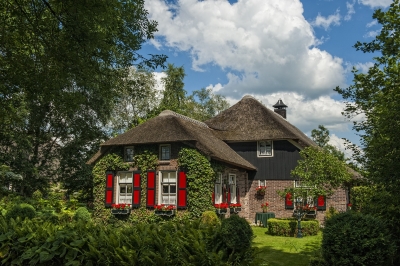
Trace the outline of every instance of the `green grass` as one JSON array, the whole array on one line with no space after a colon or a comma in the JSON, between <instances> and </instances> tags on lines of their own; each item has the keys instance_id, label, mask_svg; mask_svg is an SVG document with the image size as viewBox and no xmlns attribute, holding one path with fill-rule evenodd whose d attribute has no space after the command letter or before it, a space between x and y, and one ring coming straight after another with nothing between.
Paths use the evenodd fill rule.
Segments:
<instances>
[{"instance_id":1,"label":"green grass","mask_svg":"<svg viewBox=\"0 0 400 266\"><path fill-rule=\"evenodd\" d=\"M256 254L264 263L260 265L277 266L284 266L288 265L305 266L309 265L309 259L320 249L322 237L321 232L316 236L309 236L301 238L273 236L267 234L267 229L262 227L252 227L255 237L253 241L253 246L256 247Z\"/></svg>"}]
</instances>

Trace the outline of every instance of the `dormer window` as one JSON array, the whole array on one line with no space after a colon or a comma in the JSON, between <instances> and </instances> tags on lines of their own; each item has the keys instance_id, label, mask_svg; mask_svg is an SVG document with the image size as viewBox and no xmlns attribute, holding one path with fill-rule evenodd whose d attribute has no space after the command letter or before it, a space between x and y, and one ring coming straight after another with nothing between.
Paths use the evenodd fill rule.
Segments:
<instances>
[{"instance_id":1,"label":"dormer window","mask_svg":"<svg viewBox=\"0 0 400 266\"><path fill-rule=\"evenodd\" d=\"M258 157L272 157L273 155L273 142L269 140L270 141L258 141L258 146L257 150L258 154Z\"/></svg>"},{"instance_id":2,"label":"dormer window","mask_svg":"<svg viewBox=\"0 0 400 266\"><path fill-rule=\"evenodd\" d=\"M125 162L133 162L134 154L134 147L132 146L128 146L130 147L125 147L124 152L124 156Z\"/></svg>"},{"instance_id":3,"label":"dormer window","mask_svg":"<svg viewBox=\"0 0 400 266\"><path fill-rule=\"evenodd\" d=\"M162 144L164 145L160 145L160 159L161 161L166 160L170 160L171 156L171 145L167 144Z\"/></svg>"}]
</instances>

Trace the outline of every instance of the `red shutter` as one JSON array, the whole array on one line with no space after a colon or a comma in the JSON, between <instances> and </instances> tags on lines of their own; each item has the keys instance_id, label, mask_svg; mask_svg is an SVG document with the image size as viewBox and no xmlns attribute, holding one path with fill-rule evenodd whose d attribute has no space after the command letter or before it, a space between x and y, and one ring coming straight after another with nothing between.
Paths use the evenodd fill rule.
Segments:
<instances>
[{"instance_id":1,"label":"red shutter","mask_svg":"<svg viewBox=\"0 0 400 266\"><path fill-rule=\"evenodd\" d=\"M240 203L240 191L238 185L236 188L236 199L237 203Z\"/></svg>"},{"instance_id":2,"label":"red shutter","mask_svg":"<svg viewBox=\"0 0 400 266\"><path fill-rule=\"evenodd\" d=\"M187 207L187 179L186 172L182 171L179 171L178 174L178 180L177 207L178 208L182 209Z\"/></svg>"},{"instance_id":3,"label":"red shutter","mask_svg":"<svg viewBox=\"0 0 400 266\"><path fill-rule=\"evenodd\" d=\"M226 203L226 190L225 185L223 185L222 192L222 202L225 203Z\"/></svg>"},{"instance_id":4,"label":"red shutter","mask_svg":"<svg viewBox=\"0 0 400 266\"><path fill-rule=\"evenodd\" d=\"M292 198L291 193L287 193L285 197L285 209L294 209L293 201Z\"/></svg>"},{"instance_id":5,"label":"red shutter","mask_svg":"<svg viewBox=\"0 0 400 266\"><path fill-rule=\"evenodd\" d=\"M228 196L227 203L230 204L231 202L231 194L230 187L232 186L228 185L228 191L227 198Z\"/></svg>"},{"instance_id":6,"label":"red shutter","mask_svg":"<svg viewBox=\"0 0 400 266\"><path fill-rule=\"evenodd\" d=\"M321 195L319 197L318 195L317 201L317 205L316 203L317 209L318 210L326 210L326 197Z\"/></svg>"},{"instance_id":7,"label":"red shutter","mask_svg":"<svg viewBox=\"0 0 400 266\"><path fill-rule=\"evenodd\" d=\"M147 184L146 203L146 207L154 208L155 204L156 188L156 173L153 169L152 171L147 171Z\"/></svg>"},{"instance_id":8,"label":"red shutter","mask_svg":"<svg viewBox=\"0 0 400 266\"><path fill-rule=\"evenodd\" d=\"M134 172L133 173L133 183L132 202L132 207L140 207L141 193L141 178L140 171L136 171Z\"/></svg>"},{"instance_id":9,"label":"red shutter","mask_svg":"<svg viewBox=\"0 0 400 266\"><path fill-rule=\"evenodd\" d=\"M114 197L114 179L115 173L111 171L107 171L106 174L106 180L105 199L105 206L107 207L111 207L112 203L113 205Z\"/></svg>"}]
</instances>

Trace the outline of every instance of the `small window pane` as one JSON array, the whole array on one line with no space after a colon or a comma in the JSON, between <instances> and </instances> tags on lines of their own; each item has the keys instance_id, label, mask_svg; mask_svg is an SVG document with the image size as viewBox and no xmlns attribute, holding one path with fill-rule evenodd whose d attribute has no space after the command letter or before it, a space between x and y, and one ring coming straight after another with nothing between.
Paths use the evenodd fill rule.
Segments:
<instances>
[{"instance_id":1,"label":"small window pane","mask_svg":"<svg viewBox=\"0 0 400 266\"><path fill-rule=\"evenodd\" d=\"M176 186L175 185L171 185L170 188L170 193L176 193Z\"/></svg>"},{"instance_id":2,"label":"small window pane","mask_svg":"<svg viewBox=\"0 0 400 266\"><path fill-rule=\"evenodd\" d=\"M161 146L161 160L170 160L170 146L168 145L164 145L166 146Z\"/></svg>"},{"instance_id":3,"label":"small window pane","mask_svg":"<svg viewBox=\"0 0 400 266\"><path fill-rule=\"evenodd\" d=\"M121 193L126 193L126 187L125 186L121 186L120 189L120 193L123 194Z\"/></svg>"},{"instance_id":4,"label":"small window pane","mask_svg":"<svg viewBox=\"0 0 400 266\"><path fill-rule=\"evenodd\" d=\"M163 185L163 193L169 193L169 186L167 185Z\"/></svg>"}]
</instances>

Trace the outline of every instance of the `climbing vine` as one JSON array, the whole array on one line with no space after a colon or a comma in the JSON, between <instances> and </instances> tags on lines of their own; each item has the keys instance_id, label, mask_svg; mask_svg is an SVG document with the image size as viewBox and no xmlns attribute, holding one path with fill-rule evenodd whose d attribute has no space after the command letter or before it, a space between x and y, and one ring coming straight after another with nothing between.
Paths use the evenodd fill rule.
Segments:
<instances>
[{"instance_id":1,"label":"climbing vine","mask_svg":"<svg viewBox=\"0 0 400 266\"><path fill-rule=\"evenodd\" d=\"M200 154L197 150L189 148L183 148L179 153L178 161L179 167L187 170L187 201L190 218L200 217L204 211L210 210L214 210L211 199L214 187L215 177L215 173L209 161L204 155Z\"/></svg>"}]
</instances>

